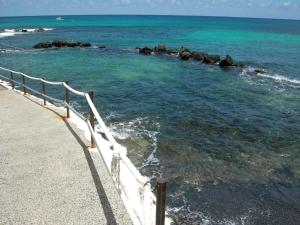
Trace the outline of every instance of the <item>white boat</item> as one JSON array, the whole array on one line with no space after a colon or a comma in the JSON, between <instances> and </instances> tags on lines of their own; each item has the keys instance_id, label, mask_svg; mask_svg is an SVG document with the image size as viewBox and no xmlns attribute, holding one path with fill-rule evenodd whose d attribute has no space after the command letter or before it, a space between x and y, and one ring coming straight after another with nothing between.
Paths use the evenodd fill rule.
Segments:
<instances>
[{"instance_id":1,"label":"white boat","mask_svg":"<svg viewBox=\"0 0 300 225\"><path fill-rule=\"evenodd\" d=\"M61 17L57 17L56 20L60 21L65 20Z\"/></svg>"}]
</instances>

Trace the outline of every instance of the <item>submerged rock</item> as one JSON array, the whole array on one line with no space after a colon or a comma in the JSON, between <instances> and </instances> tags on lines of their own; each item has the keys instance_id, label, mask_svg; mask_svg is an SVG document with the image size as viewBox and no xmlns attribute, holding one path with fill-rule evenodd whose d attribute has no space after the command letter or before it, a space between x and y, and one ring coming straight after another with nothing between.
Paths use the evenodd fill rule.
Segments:
<instances>
[{"instance_id":1,"label":"submerged rock","mask_svg":"<svg viewBox=\"0 0 300 225\"><path fill-rule=\"evenodd\" d=\"M231 56L230 55L226 55L226 57L222 60L221 61L219 64L220 67L224 67L233 66L234 62Z\"/></svg>"},{"instance_id":2,"label":"submerged rock","mask_svg":"<svg viewBox=\"0 0 300 225\"><path fill-rule=\"evenodd\" d=\"M103 49L107 47L103 45L101 45L97 47L100 49Z\"/></svg>"},{"instance_id":3,"label":"submerged rock","mask_svg":"<svg viewBox=\"0 0 300 225\"><path fill-rule=\"evenodd\" d=\"M204 57L203 62L204 63L209 64L213 64L219 62L221 58L220 57L219 55L208 55Z\"/></svg>"},{"instance_id":4,"label":"submerged rock","mask_svg":"<svg viewBox=\"0 0 300 225\"><path fill-rule=\"evenodd\" d=\"M139 51L140 54L149 55L154 51L150 48L146 46L144 48L140 48Z\"/></svg>"},{"instance_id":5,"label":"submerged rock","mask_svg":"<svg viewBox=\"0 0 300 225\"><path fill-rule=\"evenodd\" d=\"M167 48L163 45L159 45L154 48L154 52L158 54L165 54L167 52Z\"/></svg>"},{"instance_id":6,"label":"submerged rock","mask_svg":"<svg viewBox=\"0 0 300 225\"><path fill-rule=\"evenodd\" d=\"M33 46L33 48L39 49L44 48L51 48L52 47L52 43L50 42L46 42L42 43L39 43Z\"/></svg>"},{"instance_id":7,"label":"submerged rock","mask_svg":"<svg viewBox=\"0 0 300 225\"><path fill-rule=\"evenodd\" d=\"M54 47L58 48L71 47L69 48L78 47L91 47L91 44L89 43L83 43L76 41L71 41L59 40L55 40L51 43L52 42L45 42L39 43L33 46L33 48L39 49L40 48L50 48Z\"/></svg>"},{"instance_id":8,"label":"submerged rock","mask_svg":"<svg viewBox=\"0 0 300 225\"><path fill-rule=\"evenodd\" d=\"M262 74L266 74L267 72L261 69L255 69L254 72L258 74L258 73Z\"/></svg>"}]
</instances>

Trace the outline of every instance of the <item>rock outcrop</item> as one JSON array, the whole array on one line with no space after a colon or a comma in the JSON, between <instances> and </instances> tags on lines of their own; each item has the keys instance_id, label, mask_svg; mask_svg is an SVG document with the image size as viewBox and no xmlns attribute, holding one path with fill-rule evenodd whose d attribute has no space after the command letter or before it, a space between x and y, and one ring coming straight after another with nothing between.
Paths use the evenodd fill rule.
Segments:
<instances>
[{"instance_id":1,"label":"rock outcrop","mask_svg":"<svg viewBox=\"0 0 300 225\"><path fill-rule=\"evenodd\" d=\"M68 47L72 48L77 47L83 47L81 48L91 47L91 44L89 43L84 43L76 41L71 41L59 40L55 40L52 42L42 42L37 44L32 47L36 49L47 48L61 48Z\"/></svg>"},{"instance_id":2,"label":"rock outcrop","mask_svg":"<svg viewBox=\"0 0 300 225\"><path fill-rule=\"evenodd\" d=\"M222 67L226 67L233 66L234 64L234 62L231 56L230 55L226 55L226 57L220 61L219 66Z\"/></svg>"}]
</instances>

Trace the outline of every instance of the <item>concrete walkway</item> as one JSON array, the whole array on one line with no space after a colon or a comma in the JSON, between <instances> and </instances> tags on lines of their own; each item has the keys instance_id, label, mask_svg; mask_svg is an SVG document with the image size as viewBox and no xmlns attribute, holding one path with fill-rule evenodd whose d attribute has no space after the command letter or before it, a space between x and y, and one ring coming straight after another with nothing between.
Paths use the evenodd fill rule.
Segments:
<instances>
[{"instance_id":1,"label":"concrete walkway","mask_svg":"<svg viewBox=\"0 0 300 225\"><path fill-rule=\"evenodd\" d=\"M49 224L107 224L111 225L118 224L125 225L131 223L125 208L99 155L95 150L90 150L86 147L89 142L83 138L80 131L61 117L59 112L53 111L54 107L43 107L30 97L25 97L13 91L5 89L0 85L0 225Z\"/></svg>"}]
</instances>

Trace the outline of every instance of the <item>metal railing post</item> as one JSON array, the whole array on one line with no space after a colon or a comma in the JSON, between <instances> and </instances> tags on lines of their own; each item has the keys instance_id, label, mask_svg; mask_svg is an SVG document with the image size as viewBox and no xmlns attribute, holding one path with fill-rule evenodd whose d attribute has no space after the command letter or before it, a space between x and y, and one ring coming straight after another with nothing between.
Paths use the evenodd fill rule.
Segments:
<instances>
[{"instance_id":1,"label":"metal railing post","mask_svg":"<svg viewBox=\"0 0 300 225\"><path fill-rule=\"evenodd\" d=\"M22 76L23 90L25 96L27 92L26 89L25 85L26 85L25 77L23 74Z\"/></svg>"},{"instance_id":2,"label":"metal railing post","mask_svg":"<svg viewBox=\"0 0 300 225\"><path fill-rule=\"evenodd\" d=\"M46 95L45 91L46 92L45 84L42 80L41 85L42 83L42 94L44 95L43 98L43 104L46 105L46 100L45 93Z\"/></svg>"},{"instance_id":3,"label":"metal railing post","mask_svg":"<svg viewBox=\"0 0 300 225\"><path fill-rule=\"evenodd\" d=\"M157 178L157 182L156 187L157 187L156 204L156 225L164 225L165 223L165 217L166 199L166 185L167 183L165 179L161 178Z\"/></svg>"},{"instance_id":4,"label":"metal railing post","mask_svg":"<svg viewBox=\"0 0 300 225\"><path fill-rule=\"evenodd\" d=\"M89 117L90 123L94 132L95 128L95 117L93 112L91 108L89 107L90 108L90 112L88 113L90 113ZM91 97L92 103L94 100L94 95L93 91L89 91L91 92L88 92L90 99ZM94 148L96 147L94 140L91 134L91 147Z\"/></svg>"},{"instance_id":5,"label":"metal railing post","mask_svg":"<svg viewBox=\"0 0 300 225\"><path fill-rule=\"evenodd\" d=\"M14 82L13 73L11 71L10 74L12 88L13 90L15 87Z\"/></svg>"},{"instance_id":6,"label":"metal railing post","mask_svg":"<svg viewBox=\"0 0 300 225\"><path fill-rule=\"evenodd\" d=\"M68 105L70 103L69 96L69 91L66 87L65 90L65 101ZM66 106L67 114L67 118L70 118L70 113L69 106ZM64 82L68 85L70 83L67 81Z\"/></svg>"}]
</instances>

